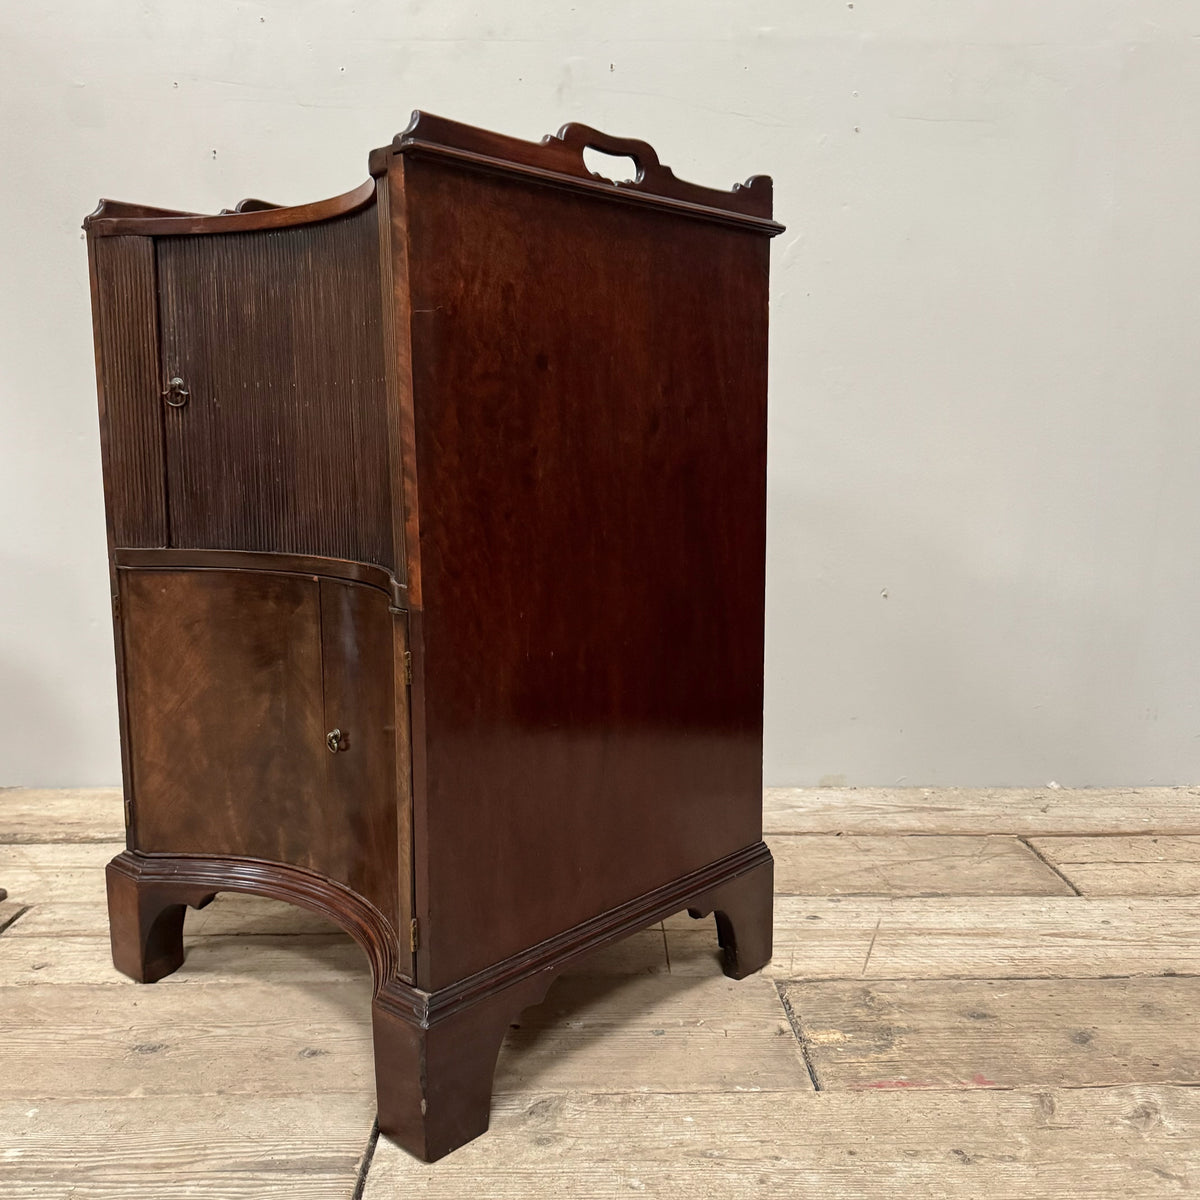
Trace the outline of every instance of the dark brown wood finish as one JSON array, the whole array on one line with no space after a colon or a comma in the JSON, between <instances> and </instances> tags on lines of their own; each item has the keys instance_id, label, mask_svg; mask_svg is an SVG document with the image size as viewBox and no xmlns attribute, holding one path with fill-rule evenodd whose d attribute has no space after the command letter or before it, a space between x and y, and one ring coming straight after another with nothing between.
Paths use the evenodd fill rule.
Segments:
<instances>
[{"instance_id":1,"label":"dark brown wood finish","mask_svg":"<svg viewBox=\"0 0 1200 1200\"><path fill-rule=\"evenodd\" d=\"M314 578L257 572L122 569L119 574L126 670L133 818L137 848L145 852L241 855L311 866L308 816L319 809L326 756L319 585Z\"/></svg>"},{"instance_id":2,"label":"dark brown wood finish","mask_svg":"<svg viewBox=\"0 0 1200 1200\"><path fill-rule=\"evenodd\" d=\"M259 571L120 569L131 766L130 790L136 847L144 853L231 855L301 866L346 884L379 908L395 927L400 925L395 794L393 678L377 664L391 661L392 622L386 592L333 579ZM336 729L342 732L337 753L328 750L327 735Z\"/></svg>"},{"instance_id":3,"label":"dark brown wood finish","mask_svg":"<svg viewBox=\"0 0 1200 1200\"><path fill-rule=\"evenodd\" d=\"M249 201L254 207L211 215L179 211L103 199L83 223L92 238L122 235L150 236L192 234L239 233L309 225L354 213L370 205L374 198L375 186L369 179L353 190L330 199L298 206L262 206L265 202Z\"/></svg>"},{"instance_id":4,"label":"dark brown wood finish","mask_svg":"<svg viewBox=\"0 0 1200 1200\"><path fill-rule=\"evenodd\" d=\"M162 238L157 241L163 384L180 377L189 395L180 407L164 406L170 545L321 554L394 566L376 216L369 208L349 217L275 231ZM220 463L222 486L213 487L212 471Z\"/></svg>"},{"instance_id":5,"label":"dark brown wood finish","mask_svg":"<svg viewBox=\"0 0 1200 1200\"><path fill-rule=\"evenodd\" d=\"M649 144L636 139L612 136L580 123L568 123L536 144L418 111L392 145L372 152L369 163L372 174L384 174L396 155L426 155L470 165L476 169L524 177L540 184L586 191L620 203L645 204L680 215L687 215L753 229L773 236L784 229L772 220L773 186L770 176L757 175L725 192L677 179ZM629 182L616 182L591 172L582 158L585 147L635 160L638 176Z\"/></svg>"},{"instance_id":6,"label":"dark brown wood finish","mask_svg":"<svg viewBox=\"0 0 1200 1200\"><path fill-rule=\"evenodd\" d=\"M117 547L112 554L116 567L188 567L197 569L264 570L327 577L368 584L387 592L396 608L407 609L407 589L391 575L389 570L376 564L321 556L248 551L162 548L156 549Z\"/></svg>"},{"instance_id":7,"label":"dark brown wood finish","mask_svg":"<svg viewBox=\"0 0 1200 1200\"><path fill-rule=\"evenodd\" d=\"M767 296L765 239L716 225L638 210L436 160L401 160L408 211L423 628L422 685L426 723L425 836L442 850L430 859L428 893L417 897L444 936L430 948L429 983L437 988L670 878L760 839Z\"/></svg>"},{"instance_id":8,"label":"dark brown wood finish","mask_svg":"<svg viewBox=\"0 0 1200 1200\"><path fill-rule=\"evenodd\" d=\"M331 579L320 580L321 643L324 678L324 724L327 731L340 730L337 753L325 752L326 781L320 814L305 822L307 830L328 830L328 841L319 849L317 870L346 884L379 907L398 929L406 928L411 917L411 885L408 878L409 863L397 850L410 844L410 804L397 783L396 730L398 715L395 691L394 644L396 633L386 594L370 587ZM329 854L344 856L344 870L331 869Z\"/></svg>"},{"instance_id":9,"label":"dark brown wood finish","mask_svg":"<svg viewBox=\"0 0 1200 1200\"><path fill-rule=\"evenodd\" d=\"M115 545L163 546L167 544L166 498L163 488L164 463L157 318L157 290L153 243L147 239L123 236L92 243L96 315L96 348L99 378L101 440L110 537Z\"/></svg>"},{"instance_id":10,"label":"dark brown wood finish","mask_svg":"<svg viewBox=\"0 0 1200 1200\"><path fill-rule=\"evenodd\" d=\"M335 200L286 209L253 200L215 217L105 201L88 220L122 703L129 846L108 868L114 963L147 983L183 962L183 910L227 889L277 896L330 915L361 943L372 966L380 1130L423 1158L434 1160L486 1129L494 1061L508 1023L578 957L682 908L715 916L728 974L740 978L770 958L771 858L760 837L767 283L772 184L761 176L727 193L677 180L648 144L574 124L535 144L418 113L404 134L370 156L371 181ZM590 173L581 158L587 147L634 158L638 178L618 185Z\"/></svg>"}]
</instances>

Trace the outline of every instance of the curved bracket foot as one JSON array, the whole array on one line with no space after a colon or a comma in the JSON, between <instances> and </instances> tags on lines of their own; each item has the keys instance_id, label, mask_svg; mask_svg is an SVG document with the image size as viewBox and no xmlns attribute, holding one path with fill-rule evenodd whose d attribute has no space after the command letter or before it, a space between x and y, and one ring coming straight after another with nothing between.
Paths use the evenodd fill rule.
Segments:
<instances>
[{"instance_id":1,"label":"curved bracket foot","mask_svg":"<svg viewBox=\"0 0 1200 1200\"><path fill-rule=\"evenodd\" d=\"M558 971L548 970L529 976L469 1004L431 1011L428 994L384 986L372 1005L379 1129L381 1133L421 1160L432 1163L485 1132L488 1128L494 1071L501 1045L510 1025L524 1009L541 1002Z\"/></svg>"},{"instance_id":2,"label":"curved bracket foot","mask_svg":"<svg viewBox=\"0 0 1200 1200\"><path fill-rule=\"evenodd\" d=\"M213 900L216 893L209 888L182 882L147 881L139 879L136 868L119 856L107 866L106 876L112 957L116 969L138 982L153 983L177 970L184 960L183 926L186 907L202 908Z\"/></svg>"},{"instance_id":3,"label":"curved bracket foot","mask_svg":"<svg viewBox=\"0 0 1200 1200\"><path fill-rule=\"evenodd\" d=\"M692 902L688 908L689 915L697 920L715 912L719 946L723 949L723 971L730 978L740 979L761 969L770 961L772 953L773 903L773 860L770 858Z\"/></svg>"}]
</instances>

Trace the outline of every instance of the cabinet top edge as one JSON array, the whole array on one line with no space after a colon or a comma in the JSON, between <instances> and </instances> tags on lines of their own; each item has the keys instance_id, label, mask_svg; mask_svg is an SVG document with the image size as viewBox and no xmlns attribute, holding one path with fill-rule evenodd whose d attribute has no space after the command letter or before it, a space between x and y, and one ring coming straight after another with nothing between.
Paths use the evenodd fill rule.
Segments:
<instances>
[{"instance_id":1,"label":"cabinet top edge","mask_svg":"<svg viewBox=\"0 0 1200 1200\"><path fill-rule=\"evenodd\" d=\"M354 189L326 200L295 206L282 206L251 198L243 200L233 209L216 214L199 214L101 198L94 211L84 219L83 228L93 237L121 235L134 236L159 236L246 232L256 230L268 230L316 223L355 213L374 201L376 184L371 177Z\"/></svg>"},{"instance_id":2,"label":"cabinet top edge","mask_svg":"<svg viewBox=\"0 0 1200 1200\"><path fill-rule=\"evenodd\" d=\"M370 152L369 166L372 176L384 175L395 156L405 155L441 157L482 169L530 177L546 183L586 190L618 200L647 203L685 215L707 217L774 236L785 228L773 220L773 182L770 176L757 174L725 191L678 179L649 143L633 138L614 136L577 122L570 122L535 143L416 110L406 128L389 145ZM588 148L617 157L632 159L637 170L634 180L614 181L589 171L582 154Z\"/></svg>"},{"instance_id":3,"label":"cabinet top edge","mask_svg":"<svg viewBox=\"0 0 1200 1200\"><path fill-rule=\"evenodd\" d=\"M321 222L356 212L374 202L376 182L400 156L428 156L478 169L523 177L548 185L581 190L595 196L668 210L678 215L702 218L772 236L785 228L773 220L773 181L769 175L755 175L727 191L679 180L646 141L610 135L574 121L536 143L497 133L418 110L392 143L369 152L370 179L350 191L323 201L285 207L250 197L217 214L203 214L102 198L82 224L90 237L191 235L269 230ZM637 175L632 180L614 181L589 171L582 154L587 148L634 161Z\"/></svg>"}]
</instances>

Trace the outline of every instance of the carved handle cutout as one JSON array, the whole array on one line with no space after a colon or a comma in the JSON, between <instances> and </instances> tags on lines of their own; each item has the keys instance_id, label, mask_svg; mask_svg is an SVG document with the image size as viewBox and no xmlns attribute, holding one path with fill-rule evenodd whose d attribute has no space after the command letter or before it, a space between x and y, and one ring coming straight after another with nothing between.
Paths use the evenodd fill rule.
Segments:
<instances>
[{"instance_id":1,"label":"carved handle cutout","mask_svg":"<svg viewBox=\"0 0 1200 1200\"><path fill-rule=\"evenodd\" d=\"M590 146L585 146L582 155L585 166L593 175L597 175L612 182L634 182L641 176L641 170L636 159L630 155L618 155L598 150Z\"/></svg>"},{"instance_id":2,"label":"carved handle cutout","mask_svg":"<svg viewBox=\"0 0 1200 1200\"><path fill-rule=\"evenodd\" d=\"M652 189L660 188L671 179L671 172L659 163L657 153L648 143L635 139L612 136L580 123L568 123L559 130L557 137L564 146L578 154L586 169L614 182L621 182ZM614 174L614 160L632 160L636 170L632 176Z\"/></svg>"}]
</instances>

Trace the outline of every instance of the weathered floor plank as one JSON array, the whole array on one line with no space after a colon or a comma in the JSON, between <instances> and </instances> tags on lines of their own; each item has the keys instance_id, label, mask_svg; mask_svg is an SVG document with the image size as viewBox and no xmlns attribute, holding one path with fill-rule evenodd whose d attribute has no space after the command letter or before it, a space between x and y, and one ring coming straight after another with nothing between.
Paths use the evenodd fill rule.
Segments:
<instances>
[{"instance_id":1,"label":"weathered floor plank","mask_svg":"<svg viewBox=\"0 0 1200 1200\"><path fill-rule=\"evenodd\" d=\"M63 789L44 789L0 787L0 843L122 841L125 833L121 788Z\"/></svg>"},{"instance_id":2,"label":"weathered floor plank","mask_svg":"<svg viewBox=\"0 0 1200 1200\"><path fill-rule=\"evenodd\" d=\"M246 981L235 987L114 989L102 987L0 988L0 1042L5 1048L5 1071L0 1074L0 1098L64 1098L107 1095L317 1094L373 1088L368 983L283 983L273 978L268 982ZM803 1059L773 985L760 977L742 982L662 977L575 976L559 980L543 1005L526 1011L504 1042L495 1079L496 1093L566 1091L746 1091L803 1089L811 1086Z\"/></svg>"},{"instance_id":3,"label":"weathered floor plank","mask_svg":"<svg viewBox=\"0 0 1200 1200\"><path fill-rule=\"evenodd\" d=\"M774 956L763 972L769 978L794 979L857 978L870 946L877 918L888 905L887 900L843 900L833 897L792 897L776 895L774 899ZM670 973L678 975L716 975L722 973L715 921L710 917L695 921L683 912L664 920Z\"/></svg>"},{"instance_id":4,"label":"weathered floor plank","mask_svg":"<svg viewBox=\"0 0 1200 1200\"><path fill-rule=\"evenodd\" d=\"M374 1094L368 1090L282 1097L208 1096L204 1098L160 1096L0 1101L0 1189L6 1200L128 1200L135 1196L167 1200L209 1196L230 1200L352 1200L374 1115Z\"/></svg>"},{"instance_id":5,"label":"weathered floor plank","mask_svg":"<svg viewBox=\"0 0 1200 1200\"><path fill-rule=\"evenodd\" d=\"M986 1087L1083 1087L1135 1083L1200 1084L1200 1044L1180 1031L1192 1029L1200 1002L1200 978L1096 979L845 982L789 984L783 988L822 1089Z\"/></svg>"},{"instance_id":6,"label":"weathered floor plank","mask_svg":"<svg viewBox=\"0 0 1200 1200\"><path fill-rule=\"evenodd\" d=\"M26 911L26 906L15 901L0 899L0 934L7 932Z\"/></svg>"},{"instance_id":7,"label":"weathered floor plank","mask_svg":"<svg viewBox=\"0 0 1200 1200\"><path fill-rule=\"evenodd\" d=\"M1200 787L1163 788L1087 789L836 788L832 789L768 788L764 795L764 828L768 833L941 834L1082 835L1104 833L1200 834Z\"/></svg>"},{"instance_id":8,"label":"weathered floor plank","mask_svg":"<svg viewBox=\"0 0 1200 1200\"><path fill-rule=\"evenodd\" d=\"M1200 834L1200 787L1156 787L1111 789L899 788L766 788L764 795L764 823L767 833L958 834L1073 834L1122 833ZM120 788L72 789L0 788L0 842L120 841L124 835Z\"/></svg>"},{"instance_id":9,"label":"weathered floor plank","mask_svg":"<svg viewBox=\"0 0 1200 1200\"><path fill-rule=\"evenodd\" d=\"M20 931L23 936L72 935L108 936L105 864L124 848L122 843L77 843L0 845L0 883L8 889L11 899L31 908ZM226 892L204 910L188 910L185 928L188 934L270 933L278 934L335 932L336 927L324 917L293 905L254 896Z\"/></svg>"},{"instance_id":10,"label":"weathered floor plank","mask_svg":"<svg viewBox=\"0 0 1200 1200\"><path fill-rule=\"evenodd\" d=\"M1086 896L1200 895L1200 836L1142 836L1078 837L1044 837L1031 839L1031 844L1050 861Z\"/></svg>"},{"instance_id":11,"label":"weathered floor plank","mask_svg":"<svg viewBox=\"0 0 1200 1200\"><path fill-rule=\"evenodd\" d=\"M185 919L185 939L216 935L328 935L340 932L339 927L321 915L287 903L253 896L229 893L220 895L213 903L201 910L188 909ZM79 888L58 889L55 895L93 893L90 899L52 900L32 903L20 929L21 936L41 938L55 936L108 938L107 903L102 875L99 882L89 877L80 881Z\"/></svg>"},{"instance_id":12,"label":"weathered floor plank","mask_svg":"<svg viewBox=\"0 0 1200 1200\"><path fill-rule=\"evenodd\" d=\"M1174 1194L1200 1184L1196 1131L1200 1121L1200 1090L1149 1086L1075 1091L874 1092L677 1095L578 1095L501 1098L493 1108L492 1132L431 1167L420 1164L381 1138L366 1183L364 1200L458 1200L467 1195L492 1200L552 1200L640 1195L688 1200L747 1200L752 1197L960 1197L964 1200L1121 1200Z\"/></svg>"},{"instance_id":13,"label":"weathered floor plank","mask_svg":"<svg viewBox=\"0 0 1200 1200\"><path fill-rule=\"evenodd\" d=\"M124 846L120 843L65 843L43 843L0 844L0 884L8 890L13 900L29 908L19 929L14 927L14 935L29 936L63 933L107 934L107 915L104 866ZM56 920L47 924L41 908L49 904Z\"/></svg>"},{"instance_id":14,"label":"weathered floor plank","mask_svg":"<svg viewBox=\"0 0 1200 1200\"><path fill-rule=\"evenodd\" d=\"M765 977L734 983L720 975L714 923L680 916L602 952L520 1019L501 1050L491 1134L429 1168L381 1141L367 1183L367 1200L393 1195L502 1197L653 1195L740 1197L776 1194L1103 1197L1171 1194L1200 1184L1200 1091L1171 1085L1196 1082L1200 1056L1189 1040L1200 982L1200 904L1195 850L1200 841L1200 788L1104 790L784 789L767 793L766 828L777 859L776 956ZM160 985L141 989L113 971L109 955L102 866L123 845L119 789L59 792L0 789L0 886L23 916L0 937L0 1098L0 1192L5 1196L349 1196L374 1111L366 959L349 939L309 913L267 900L227 895L187 920L188 962ZM825 1092L816 1095L772 979L779 980ZM1087 894L1076 897L1039 854Z\"/></svg>"},{"instance_id":15,"label":"weathered floor plank","mask_svg":"<svg viewBox=\"0 0 1200 1200\"><path fill-rule=\"evenodd\" d=\"M340 982L369 975L368 959L348 935L338 932L330 934L246 935L208 935L185 938L186 959L181 969L161 980L155 987L222 985L247 980L277 980L293 982ZM83 936L15 936L20 926L47 905L23 915L9 934L0 935L0 985L31 986L50 983L137 986L113 969L108 934ZM574 967L574 973L630 975L667 972L663 931L655 926L594 953Z\"/></svg>"},{"instance_id":16,"label":"weathered floor plank","mask_svg":"<svg viewBox=\"0 0 1200 1200\"><path fill-rule=\"evenodd\" d=\"M29 905L54 900L94 904L98 899L102 907L105 896L105 864L124 847L119 843L98 843L0 844L0 885L8 891L10 899Z\"/></svg>"},{"instance_id":17,"label":"weathered floor plank","mask_svg":"<svg viewBox=\"0 0 1200 1200\"><path fill-rule=\"evenodd\" d=\"M968 897L935 898L775 897L774 957L764 973L775 979L865 978L869 979L940 978L1098 977L1131 975L1200 974L1200 898ZM719 971L714 924L678 914L665 921L671 972L711 974Z\"/></svg>"},{"instance_id":18,"label":"weathered floor plank","mask_svg":"<svg viewBox=\"0 0 1200 1200\"><path fill-rule=\"evenodd\" d=\"M251 980L324 983L343 982L369 975L368 960L348 936L339 933L331 935L297 935L250 937L236 935L195 938L185 943L187 956L182 968L153 986L160 989L206 984L222 985ZM15 936L21 923L33 916L33 909L11 930L14 936L0 935L0 984L19 987L52 984L78 984L141 987L113 969L108 936Z\"/></svg>"},{"instance_id":19,"label":"weathered floor plank","mask_svg":"<svg viewBox=\"0 0 1200 1200\"><path fill-rule=\"evenodd\" d=\"M607 978L576 976L556 981L543 1004L526 1012L505 1040L495 1079L496 1093L543 1091L739 1091L805 1089L812 1085L774 985L758 976L743 980L657 977Z\"/></svg>"},{"instance_id":20,"label":"weathered floor plank","mask_svg":"<svg viewBox=\"0 0 1200 1200\"><path fill-rule=\"evenodd\" d=\"M219 1094L318 1095L341 1091L372 1091L374 1079L370 1045L370 984L366 978L331 984L246 981L226 988L102 987L7 987L0 990L0 1043L3 1047L4 1069L0 1074L0 1098L30 1100L97 1096L168 1095L203 1097Z\"/></svg>"},{"instance_id":21,"label":"weathered floor plank","mask_svg":"<svg viewBox=\"0 0 1200 1200\"><path fill-rule=\"evenodd\" d=\"M929 835L901 836L816 834L806 835L772 834L766 838L775 859L775 889L778 894L810 895L893 895L916 896L966 895L1071 895L1071 887L1017 838L1006 836L951 836Z\"/></svg>"}]
</instances>

